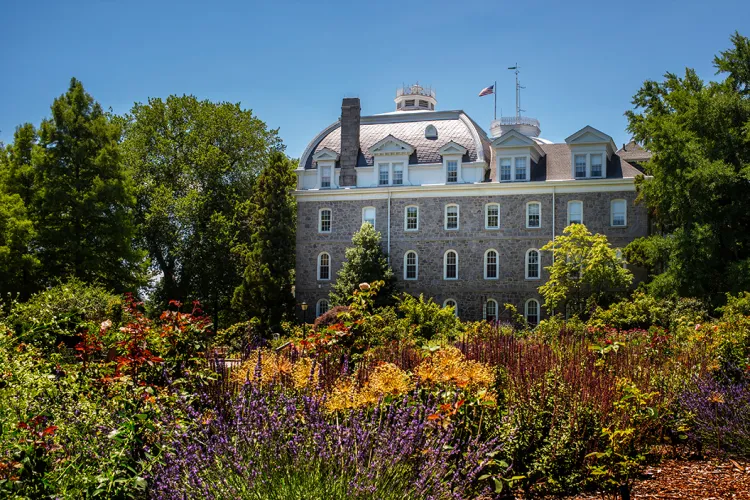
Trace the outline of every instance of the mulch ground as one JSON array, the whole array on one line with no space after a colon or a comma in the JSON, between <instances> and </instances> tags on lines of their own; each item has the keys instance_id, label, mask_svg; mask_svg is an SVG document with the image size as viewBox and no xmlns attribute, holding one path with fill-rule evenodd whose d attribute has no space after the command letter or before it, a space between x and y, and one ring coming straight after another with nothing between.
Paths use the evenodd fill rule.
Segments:
<instances>
[{"instance_id":1,"label":"mulch ground","mask_svg":"<svg viewBox=\"0 0 750 500\"><path fill-rule=\"evenodd\" d=\"M698 499L702 500L725 499L750 500L750 462L724 458L708 458L701 460L667 459L657 465L646 469L641 480L637 480L630 498L641 499ZM577 495L573 500L600 500L603 496L593 494Z\"/></svg>"}]
</instances>

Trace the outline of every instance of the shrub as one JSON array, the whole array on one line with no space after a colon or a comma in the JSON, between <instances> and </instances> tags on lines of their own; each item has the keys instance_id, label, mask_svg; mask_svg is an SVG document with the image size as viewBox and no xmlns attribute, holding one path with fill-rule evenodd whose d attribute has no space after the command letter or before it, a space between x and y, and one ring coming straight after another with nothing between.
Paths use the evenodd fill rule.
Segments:
<instances>
[{"instance_id":1,"label":"shrub","mask_svg":"<svg viewBox=\"0 0 750 500\"><path fill-rule=\"evenodd\" d=\"M313 324L313 329L317 331L340 322L339 315L349 310L348 306L335 306L329 310L325 313L316 318Z\"/></svg>"},{"instance_id":2,"label":"shrub","mask_svg":"<svg viewBox=\"0 0 750 500\"><path fill-rule=\"evenodd\" d=\"M459 322L452 311L435 303L432 298L425 299L421 293L417 298L404 293L398 300L397 309L408 325L413 325L413 334L422 339L429 340L434 337L447 338L456 337Z\"/></svg>"}]
</instances>

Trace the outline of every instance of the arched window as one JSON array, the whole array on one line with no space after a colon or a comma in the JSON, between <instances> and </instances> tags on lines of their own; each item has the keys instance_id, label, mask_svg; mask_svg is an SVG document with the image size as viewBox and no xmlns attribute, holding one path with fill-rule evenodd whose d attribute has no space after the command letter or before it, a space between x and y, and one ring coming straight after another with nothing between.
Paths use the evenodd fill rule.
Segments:
<instances>
[{"instance_id":1,"label":"arched window","mask_svg":"<svg viewBox=\"0 0 750 500\"><path fill-rule=\"evenodd\" d=\"M485 205L485 229L499 229L499 203L489 203Z\"/></svg>"},{"instance_id":2,"label":"arched window","mask_svg":"<svg viewBox=\"0 0 750 500\"><path fill-rule=\"evenodd\" d=\"M526 279L540 279L540 254L538 250L534 249L529 249L526 253L526 273L525 275Z\"/></svg>"},{"instance_id":3,"label":"arched window","mask_svg":"<svg viewBox=\"0 0 750 500\"><path fill-rule=\"evenodd\" d=\"M325 252L318 255L317 278L319 280L330 280L330 255Z\"/></svg>"},{"instance_id":4,"label":"arched window","mask_svg":"<svg viewBox=\"0 0 750 500\"><path fill-rule=\"evenodd\" d=\"M437 130L435 126L430 124L425 129L425 138L428 139L433 139L433 140L438 138L438 134Z\"/></svg>"},{"instance_id":5,"label":"arched window","mask_svg":"<svg viewBox=\"0 0 750 500\"><path fill-rule=\"evenodd\" d=\"M404 257L404 280L414 280L418 279L418 254L414 251L407 251Z\"/></svg>"},{"instance_id":6,"label":"arched window","mask_svg":"<svg viewBox=\"0 0 750 500\"><path fill-rule=\"evenodd\" d=\"M405 207L405 214L404 231L417 231L419 228L419 211L418 206L414 205Z\"/></svg>"},{"instance_id":7,"label":"arched window","mask_svg":"<svg viewBox=\"0 0 750 500\"><path fill-rule=\"evenodd\" d=\"M526 206L526 228L541 228L541 202L529 202Z\"/></svg>"},{"instance_id":8,"label":"arched window","mask_svg":"<svg viewBox=\"0 0 750 500\"><path fill-rule=\"evenodd\" d=\"M447 250L444 255L444 280L454 280L458 279L458 254L453 250Z\"/></svg>"},{"instance_id":9,"label":"arched window","mask_svg":"<svg viewBox=\"0 0 750 500\"><path fill-rule=\"evenodd\" d=\"M445 206L445 226L444 226L446 230L459 230L459 206L456 204L449 204Z\"/></svg>"},{"instance_id":10,"label":"arched window","mask_svg":"<svg viewBox=\"0 0 750 500\"><path fill-rule=\"evenodd\" d=\"M525 304L525 317L528 324L534 326L538 325L539 319L540 307L539 302L535 299L528 299Z\"/></svg>"},{"instance_id":11,"label":"arched window","mask_svg":"<svg viewBox=\"0 0 750 500\"><path fill-rule=\"evenodd\" d=\"M320 316L326 313L329 309L329 303L327 299L321 299L317 302L316 309L316 317Z\"/></svg>"},{"instance_id":12,"label":"arched window","mask_svg":"<svg viewBox=\"0 0 750 500\"><path fill-rule=\"evenodd\" d=\"M583 224L583 201L569 201L568 204L568 225L576 223Z\"/></svg>"},{"instance_id":13,"label":"arched window","mask_svg":"<svg viewBox=\"0 0 750 500\"><path fill-rule=\"evenodd\" d=\"M323 208L319 210L319 225L318 229L320 233L330 233L332 226L332 210L328 208Z\"/></svg>"},{"instance_id":14,"label":"arched window","mask_svg":"<svg viewBox=\"0 0 750 500\"><path fill-rule=\"evenodd\" d=\"M626 200L622 199L611 200L611 227L625 227L627 224L627 207Z\"/></svg>"},{"instance_id":15,"label":"arched window","mask_svg":"<svg viewBox=\"0 0 750 500\"><path fill-rule=\"evenodd\" d=\"M483 310L483 318L487 321L497 321L498 315L498 303L493 299L488 299L485 304Z\"/></svg>"},{"instance_id":16,"label":"arched window","mask_svg":"<svg viewBox=\"0 0 750 500\"><path fill-rule=\"evenodd\" d=\"M484 279L498 279L499 275L499 256L498 252L494 249L490 249L485 252L484 257Z\"/></svg>"},{"instance_id":17,"label":"arched window","mask_svg":"<svg viewBox=\"0 0 750 500\"><path fill-rule=\"evenodd\" d=\"M457 303L455 299L446 299L443 304L443 307L452 307L455 316L459 316L458 315Z\"/></svg>"}]
</instances>

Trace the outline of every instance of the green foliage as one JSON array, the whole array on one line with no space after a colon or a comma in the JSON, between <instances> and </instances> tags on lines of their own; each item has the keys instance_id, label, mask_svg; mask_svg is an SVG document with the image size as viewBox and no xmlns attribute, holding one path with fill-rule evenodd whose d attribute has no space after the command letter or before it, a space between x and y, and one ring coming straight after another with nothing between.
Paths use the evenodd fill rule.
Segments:
<instances>
[{"instance_id":1,"label":"green foliage","mask_svg":"<svg viewBox=\"0 0 750 500\"><path fill-rule=\"evenodd\" d=\"M243 315L260 319L259 325L265 332L278 332L282 321L293 313L295 302L292 294L293 272L295 264L295 242L296 204L292 194L296 186L295 166L282 152L273 152L268 165L260 174L251 200L243 209L248 221L242 231L252 234L249 245L241 245L235 248L246 264L242 284L234 291L233 304Z\"/></svg>"},{"instance_id":2,"label":"green foliage","mask_svg":"<svg viewBox=\"0 0 750 500\"><path fill-rule=\"evenodd\" d=\"M170 299L202 301L217 321L219 312L229 307L232 295L242 279L242 262L231 250L238 244L238 238L251 237L242 233L246 219L239 208L251 198L256 177L268 160L271 151L283 149L276 130L269 130L263 122L238 104L201 101L190 95L149 99L147 104L137 103L126 118L125 133L122 146L124 161L132 173L136 190L136 216L140 241L147 250L154 268L162 275L154 295L160 310Z\"/></svg>"},{"instance_id":3,"label":"green foliage","mask_svg":"<svg viewBox=\"0 0 750 500\"><path fill-rule=\"evenodd\" d=\"M345 254L345 261L338 274L330 293L330 300L333 305L346 305L350 296L358 287L360 283L370 283L383 280L384 284L379 293L378 304L382 305L389 302L393 293L395 277L392 270L388 264L387 258L381 247L381 236L370 223L363 223L361 228L353 235L352 242L353 246L346 249Z\"/></svg>"},{"instance_id":4,"label":"green foliage","mask_svg":"<svg viewBox=\"0 0 750 500\"><path fill-rule=\"evenodd\" d=\"M100 323L108 319L118 322L121 318L122 299L118 296L114 295L103 286L87 284L75 277L32 296L27 302L15 304L6 319L7 324L15 327L24 341L45 350L50 350L62 341L74 342L77 335L84 329L92 325L97 328Z\"/></svg>"},{"instance_id":5,"label":"green foliage","mask_svg":"<svg viewBox=\"0 0 750 500\"><path fill-rule=\"evenodd\" d=\"M651 210L655 227L663 235L633 242L626 253L631 261L645 262L655 275L651 290L660 296L680 295L706 298L714 305L720 305L727 291L737 292L750 288L750 203L747 196L747 184L750 177L750 107L748 59L750 40L736 32L731 38L733 47L713 59L717 71L726 77L724 81L704 83L693 69L686 69L684 77L668 72L662 82L648 80L632 99L636 109L627 113L630 132L654 154L645 167L652 179L644 179L638 184L639 196Z\"/></svg>"},{"instance_id":6,"label":"green foliage","mask_svg":"<svg viewBox=\"0 0 750 500\"><path fill-rule=\"evenodd\" d=\"M82 84L73 77L68 91L53 101L51 118L43 120L39 132L39 142L32 156L35 173L34 189L38 192L29 209L36 226L37 237L35 242L40 251L40 259L46 281L73 276L89 282L97 281L116 291L132 290L144 280L142 265L144 255L133 246L135 230L132 210L135 202L132 192L132 185L122 163L118 144L121 137L121 128L84 89Z\"/></svg>"},{"instance_id":7,"label":"green foliage","mask_svg":"<svg viewBox=\"0 0 750 500\"><path fill-rule=\"evenodd\" d=\"M397 307L398 312L404 319L407 325L411 325L413 329L413 334L421 340L429 340L434 337L447 339L455 336L459 322L451 308L443 308L431 298L425 299L422 294L417 298L404 293L398 300Z\"/></svg>"},{"instance_id":8,"label":"green foliage","mask_svg":"<svg viewBox=\"0 0 750 500\"><path fill-rule=\"evenodd\" d=\"M541 250L553 252L553 265L547 268L550 273L550 279L538 289L545 301L545 306L549 312L564 310L571 314L584 315L591 310L607 296L630 285L633 278L631 272L623 268L622 262L608 243L606 236L600 234L592 235L583 224L573 224L565 228L564 233L546 244Z\"/></svg>"},{"instance_id":9,"label":"green foliage","mask_svg":"<svg viewBox=\"0 0 750 500\"><path fill-rule=\"evenodd\" d=\"M40 261L31 248L32 242L36 235L32 221L28 218L25 206L21 198L18 194L9 195L4 193L0 184L0 297L3 298L14 293L19 293L22 299L27 297L31 291L34 284L34 275L40 265Z\"/></svg>"},{"instance_id":10,"label":"green foliage","mask_svg":"<svg viewBox=\"0 0 750 500\"><path fill-rule=\"evenodd\" d=\"M256 317L248 321L236 323L227 328L218 331L216 335L215 345L226 348L230 354L243 354L248 345L252 345L254 340L259 340L260 336L258 332L259 321Z\"/></svg>"}]
</instances>

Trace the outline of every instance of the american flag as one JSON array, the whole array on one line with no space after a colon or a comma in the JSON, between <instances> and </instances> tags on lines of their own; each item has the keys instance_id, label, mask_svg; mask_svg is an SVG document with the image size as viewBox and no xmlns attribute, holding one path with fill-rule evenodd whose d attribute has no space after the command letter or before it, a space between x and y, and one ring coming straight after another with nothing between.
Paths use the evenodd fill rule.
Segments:
<instances>
[{"instance_id":1,"label":"american flag","mask_svg":"<svg viewBox=\"0 0 750 500\"><path fill-rule=\"evenodd\" d=\"M479 94L480 97L493 94L494 92L494 85L492 85L488 87L483 89Z\"/></svg>"}]
</instances>

